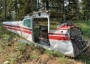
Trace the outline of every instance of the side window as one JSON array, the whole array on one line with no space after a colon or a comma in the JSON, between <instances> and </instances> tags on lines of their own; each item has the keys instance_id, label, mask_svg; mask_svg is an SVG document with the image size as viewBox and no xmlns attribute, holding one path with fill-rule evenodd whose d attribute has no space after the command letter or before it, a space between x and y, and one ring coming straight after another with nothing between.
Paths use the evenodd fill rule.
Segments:
<instances>
[{"instance_id":1,"label":"side window","mask_svg":"<svg viewBox=\"0 0 90 64\"><path fill-rule=\"evenodd\" d=\"M24 19L23 25L27 27L31 27L31 20L30 19L26 19L25 21Z\"/></svg>"}]
</instances>

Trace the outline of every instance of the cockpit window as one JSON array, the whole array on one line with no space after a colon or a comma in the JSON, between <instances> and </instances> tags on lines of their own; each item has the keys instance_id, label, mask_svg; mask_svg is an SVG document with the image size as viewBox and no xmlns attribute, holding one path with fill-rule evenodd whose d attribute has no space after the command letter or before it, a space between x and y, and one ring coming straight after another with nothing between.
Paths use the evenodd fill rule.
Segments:
<instances>
[{"instance_id":1,"label":"cockpit window","mask_svg":"<svg viewBox=\"0 0 90 64\"><path fill-rule=\"evenodd\" d=\"M31 20L30 19L26 19L25 21L24 19L23 25L27 27L31 27Z\"/></svg>"}]
</instances>

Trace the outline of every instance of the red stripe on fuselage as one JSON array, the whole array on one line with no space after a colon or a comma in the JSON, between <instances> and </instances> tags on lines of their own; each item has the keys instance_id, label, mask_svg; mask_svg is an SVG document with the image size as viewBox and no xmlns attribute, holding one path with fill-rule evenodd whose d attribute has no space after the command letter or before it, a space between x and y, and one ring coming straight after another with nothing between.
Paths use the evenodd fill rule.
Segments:
<instances>
[{"instance_id":1,"label":"red stripe on fuselage","mask_svg":"<svg viewBox=\"0 0 90 64\"><path fill-rule=\"evenodd\" d=\"M9 27L3 26L7 29L13 30L20 31L20 29L15 27Z\"/></svg>"},{"instance_id":2,"label":"red stripe on fuselage","mask_svg":"<svg viewBox=\"0 0 90 64\"><path fill-rule=\"evenodd\" d=\"M70 40L69 36L67 35L69 34L61 34L49 33L49 39L58 40Z\"/></svg>"},{"instance_id":3,"label":"red stripe on fuselage","mask_svg":"<svg viewBox=\"0 0 90 64\"><path fill-rule=\"evenodd\" d=\"M7 29L19 31L29 34L33 34L32 33L31 29L25 28L18 26L6 25L4 23L4 27Z\"/></svg>"},{"instance_id":4,"label":"red stripe on fuselage","mask_svg":"<svg viewBox=\"0 0 90 64\"><path fill-rule=\"evenodd\" d=\"M8 25L4 24L4 26L10 27L14 27L27 30L32 30L30 29L18 26Z\"/></svg>"},{"instance_id":5,"label":"red stripe on fuselage","mask_svg":"<svg viewBox=\"0 0 90 64\"><path fill-rule=\"evenodd\" d=\"M32 32L31 31L23 30L21 31L28 34L32 34Z\"/></svg>"},{"instance_id":6,"label":"red stripe on fuselage","mask_svg":"<svg viewBox=\"0 0 90 64\"><path fill-rule=\"evenodd\" d=\"M60 30L67 30L71 27L69 26L63 26L56 29Z\"/></svg>"},{"instance_id":7,"label":"red stripe on fuselage","mask_svg":"<svg viewBox=\"0 0 90 64\"><path fill-rule=\"evenodd\" d=\"M70 38L69 37L59 36L49 36L49 39L56 40L70 40Z\"/></svg>"}]
</instances>

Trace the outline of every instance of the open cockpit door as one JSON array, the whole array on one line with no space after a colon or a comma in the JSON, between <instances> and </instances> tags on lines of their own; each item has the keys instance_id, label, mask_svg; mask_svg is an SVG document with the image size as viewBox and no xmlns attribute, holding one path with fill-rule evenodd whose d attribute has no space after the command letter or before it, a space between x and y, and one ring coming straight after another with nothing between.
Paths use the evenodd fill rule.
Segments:
<instances>
[{"instance_id":1,"label":"open cockpit door","mask_svg":"<svg viewBox=\"0 0 90 64\"><path fill-rule=\"evenodd\" d=\"M33 38L34 42L44 45L49 45L48 34L48 18L37 18L39 19L35 18L33 20Z\"/></svg>"}]
</instances>

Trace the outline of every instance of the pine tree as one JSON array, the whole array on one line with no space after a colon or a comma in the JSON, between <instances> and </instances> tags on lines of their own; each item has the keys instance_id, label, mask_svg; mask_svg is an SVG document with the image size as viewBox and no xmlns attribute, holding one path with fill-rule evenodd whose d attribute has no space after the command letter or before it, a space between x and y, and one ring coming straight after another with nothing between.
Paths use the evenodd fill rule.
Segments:
<instances>
[{"instance_id":1,"label":"pine tree","mask_svg":"<svg viewBox=\"0 0 90 64\"><path fill-rule=\"evenodd\" d=\"M84 19L88 19L86 20L90 19L90 0L82 0L82 10L84 17Z\"/></svg>"}]
</instances>

